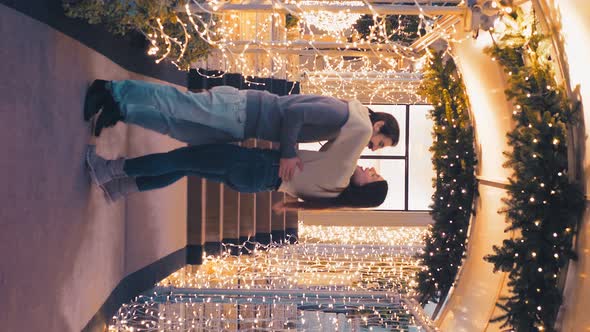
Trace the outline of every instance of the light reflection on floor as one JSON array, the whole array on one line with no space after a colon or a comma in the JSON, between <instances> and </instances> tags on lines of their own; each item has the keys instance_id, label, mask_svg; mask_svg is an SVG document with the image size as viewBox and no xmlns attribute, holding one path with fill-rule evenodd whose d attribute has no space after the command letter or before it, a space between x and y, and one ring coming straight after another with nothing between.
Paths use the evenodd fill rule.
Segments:
<instances>
[{"instance_id":1,"label":"light reflection on floor","mask_svg":"<svg viewBox=\"0 0 590 332\"><path fill-rule=\"evenodd\" d=\"M320 227L300 225L300 242L294 245L275 244L267 247L258 246L250 255L207 257L202 265L185 267L163 280L153 289L136 298L133 302L123 305L111 321L109 331L339 331L419 331L415 325L423 325L423 319L417 319L409 301L413 293L415 274L421 269L415 256L422 247L425 228Z\"/></svg>"}]
</instances>

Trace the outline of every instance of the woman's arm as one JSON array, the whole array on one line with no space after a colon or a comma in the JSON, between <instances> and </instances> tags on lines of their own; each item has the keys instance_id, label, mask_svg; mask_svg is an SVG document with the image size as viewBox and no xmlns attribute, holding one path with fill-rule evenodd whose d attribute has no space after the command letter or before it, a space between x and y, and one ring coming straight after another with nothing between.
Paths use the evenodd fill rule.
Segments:
<instances>
[{"instance_id":1,"label":"woman's arm","mask_svg":"<svg viewBox=\"0 0 590 332\"><path fill-rule=\"evenodd\" d=\"M330 199L322 198L312 199L302 201L282 202L278 202L273 205L272 209L276 214L281 213L285 211L292 211L307 210L322 211L335 210L333 204L330 204Z\"/></svg>"}]
</instances>

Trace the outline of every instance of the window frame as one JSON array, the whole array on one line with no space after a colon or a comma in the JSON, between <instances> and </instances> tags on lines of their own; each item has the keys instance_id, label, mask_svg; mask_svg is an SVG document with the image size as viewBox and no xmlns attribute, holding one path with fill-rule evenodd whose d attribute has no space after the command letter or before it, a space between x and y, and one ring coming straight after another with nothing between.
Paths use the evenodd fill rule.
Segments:
<instances>
[{"instance_id":1,"label":"window frame","mask_svg":"<svg viewBox=\"0 0 590 332\"><path fill-rule=\"evenodd\" d=\"M371 209L368 211L399 212L430 212L432 209L421 210L409 209L409 190L410 156L409 152L410 144L410 112L411 106L433 106L429 104L374 104L381 106L405 106L405 146L404 155L363 155L358 159L371 160L403 160L405 172L404 177L404 210L396 209ZM365 105L369 107L372 105Z\"/></svg>"}]
</instances>

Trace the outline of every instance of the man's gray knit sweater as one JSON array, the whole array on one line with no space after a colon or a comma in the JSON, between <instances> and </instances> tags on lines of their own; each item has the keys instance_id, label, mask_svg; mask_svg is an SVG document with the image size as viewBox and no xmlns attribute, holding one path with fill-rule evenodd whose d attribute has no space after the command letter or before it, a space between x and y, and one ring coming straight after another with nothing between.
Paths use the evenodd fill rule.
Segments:
<instances>
[{"instance_id":1,"label":"man's gray knit sweater","mask_svg":"<svg viewBox=\"0 0 590 332\"><path fill-rule=\"evenodd\" d=\"M349 116L348 103L334 97L315 95L296 95L280 96L263 91L247 90L247 101L245 131L245 138L257 138L280 143L281 158L291 158L296 156L296 143L313 142L333 139L337 137L341 128L346 122Z\"/></svg>"}]
</instances>

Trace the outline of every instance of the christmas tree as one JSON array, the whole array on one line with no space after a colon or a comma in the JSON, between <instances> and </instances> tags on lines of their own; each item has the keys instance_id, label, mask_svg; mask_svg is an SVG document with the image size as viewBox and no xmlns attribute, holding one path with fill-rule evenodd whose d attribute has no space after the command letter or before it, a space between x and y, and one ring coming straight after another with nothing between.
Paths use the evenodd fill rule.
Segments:
<instances>
[{"instance_id":1,"label":"christmas tree","mask_svg":"<svg viewBox=\"0 0 590 332\"><path fill-rule=\"evenodd\" d=\"M510 327L518 331L552 331L562 298L557 281L569 259L576 258L572 248L572 242L584 202L583 196L579 186L569 181L566 139L567 127L575 121L575 108L570 107L562 87L558 86L555 81L546 37L537 32L535 21L516 12L509 20L506 31L487 52L501 64L508 78L508 88L505 92L507 97L514 105L513 118L516 124L514 130L507 135L511 151L505 153L508 160L504 166L513 170L507 191L508 195L503 201L506 205L501 211L506 215L509 225L505 231L514 231L515 237L503 241L502 247L494 246L494 254L486 256L486 260L494 264L494 270L508 272L511 296L502 299L498 306L505 312L492 321L503 321L503 327Z\"/></svg>"}]
</instances>

